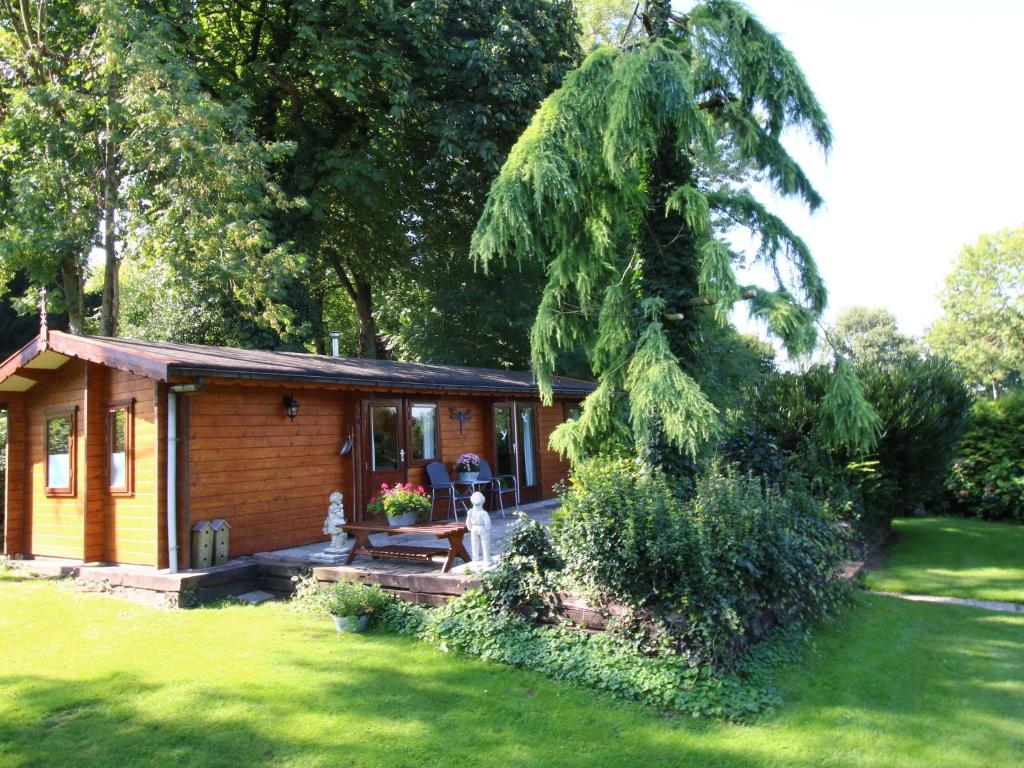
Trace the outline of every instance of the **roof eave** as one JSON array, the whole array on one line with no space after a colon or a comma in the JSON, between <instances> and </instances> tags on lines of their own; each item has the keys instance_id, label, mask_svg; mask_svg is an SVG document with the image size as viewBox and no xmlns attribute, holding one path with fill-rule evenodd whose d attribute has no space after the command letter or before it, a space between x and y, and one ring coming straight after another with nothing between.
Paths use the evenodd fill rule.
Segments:
<instances>
[{"instance_id":1,"label":"roof eave","mask_svg":"<svg viewBox=\"0 0 1024 768\"><path fill-rule=\"evenodd\" d=\"M539 395L538 388L492 385L477 385L409 382L395 380L369 379L339 376L311 374L296 374L285 376L277 373L254 371L241 372L235 369L227 369L212 367L169 365L168 370L169 377L203 377L289 383L330 384L365 389L406 389L414 391L450 391L507 394ZM589 395L589 389L570 390L555 387L554 393L558 395L583 396Z\"/></svg>"},{"instance_id":2,"label":"roof eave","mask_svg":"<svg viewBox=\"0 0 1024 768\"><path fill-rule=\"evenodd\" d=\"M42 344L40 336L36 336L20 349L15 352L0 364L0 383L2 383L15 374L17 370L23 367L42 352Z\"/></svg>"}]
</instances>

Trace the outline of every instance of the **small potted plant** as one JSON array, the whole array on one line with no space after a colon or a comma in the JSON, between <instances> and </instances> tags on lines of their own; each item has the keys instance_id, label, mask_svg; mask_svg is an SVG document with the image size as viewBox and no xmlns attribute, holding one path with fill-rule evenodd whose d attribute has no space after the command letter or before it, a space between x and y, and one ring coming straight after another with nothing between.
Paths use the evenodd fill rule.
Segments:
<instances>
[{"instance_id":1,"label":"small potted plant","mask_svg":"<svg viewBox=\"0 0 1024 768\"><path fill-rule=\"evenodd\" d=\"M476 453L464 453L459 457L454 466L456 472L460 481L475 481L479 473L481 459Z\"/></svg>"},{"instance_id":2,"label":"small potted plant","mask_svg":"<svg viewBox=\"0 0 1024 768\"><path fill-rule=\"evenodd\" d=\"M387 602L387 596L378 586L359 583L335 582L330 589L326 602L326 607L333 617L338 632L364 632L371 619L381 614Z\"/></svg>"},{"instance_id":3,"label":"small potted plant","mask_svg":"<svg viewBox=\"0 0 1024 768\"><path fill-rule=\"evenodd\" d=\"M368 511L373 516L386 516L390 526L413 525L417 520L424 521L429 519L432 504L422 485L414 487L411 483L399 484L392 486L382 484L379 494L368 503Z\"/></svg>"}]
</instances>

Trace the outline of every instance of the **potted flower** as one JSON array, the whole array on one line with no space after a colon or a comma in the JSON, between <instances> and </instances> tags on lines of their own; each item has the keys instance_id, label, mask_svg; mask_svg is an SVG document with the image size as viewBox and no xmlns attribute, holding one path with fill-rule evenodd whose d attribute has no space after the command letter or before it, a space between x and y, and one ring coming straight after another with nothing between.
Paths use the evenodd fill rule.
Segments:
<instances>
[{"instance_id":1,"label":"potted flower","mask_svg":"<svg viewBox=\"0 0 1024 768\"><path fill-rule=\"evenodd\" d=\"M371 618L381 614L387 602L387 596L378 586L360 583L336 582L330 588L326 602L326 607L333 617L338 632L361 632L366 629Z\"/></svg>"},{"instance_id":2,"label":"potted flower","mask_svg":"<svg viewBox=\"0 0 1024 768\"><path fill-rule=\"evenodd\" d=\"M456 472L460 481L473 481L477 479L480 467L481 458L475 453L464 453L459 457L454 466Z\"/></svg>"},{"instance_id":3,"label":"potted flower","mask_svg":"<svg viewBox=\"0 0 1024 768\"><path fill-rule=\"evenodd\" d=\"M368 510L372 516L387 516L389 525L396 526L411 525L418 520L425 521L429 519L432 503L423 486L414 486L410 483L403 484L399 483L392 486L382 484L379 494L368 503Z\"/></svg>"}]
</instances>

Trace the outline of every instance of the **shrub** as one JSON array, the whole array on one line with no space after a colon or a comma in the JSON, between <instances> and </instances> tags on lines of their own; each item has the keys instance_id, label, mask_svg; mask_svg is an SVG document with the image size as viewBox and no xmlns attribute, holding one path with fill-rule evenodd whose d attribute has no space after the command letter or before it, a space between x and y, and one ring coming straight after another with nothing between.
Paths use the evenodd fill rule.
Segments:
<instances>
[{"instance_id":1,"label":"shrub","mask_svg":"<svg viewBox=\"0 0 1024 768\"><path fill-rule=\"evenodd\" d=\"M772 622L792 626L834 611L848 590L838 580L838 568L845 551L842 532L824 513L820 503L807 493L765 489L759 480L730 470L713 470L698 478L692 498L684 503L661 473L624 460L592 460L577 467L552 529L555 550L566 564L562 575L566 586L597 603L612 601L629 609L631 626L645 648L674 647L696 662L728 663L750 642L761 637Z\"/></svg>"},{"instance_id":2,"label":"shrub","mask_svg":"<svg viewBox=\"0 0 1024 768\"><path fill-rule=\"evenodd\" d=\"M955 456L957 444L964 431L971 405L970 395L959 372L947 361L941 358L920 359L911 358L889 368L857 370L865 385L865 394L882 419L883 431L876 450L869 458L877 460L878 480L865 490L865 504L889 519L912 512L920 506L936 509L945 502L944 482Z\"/></svg>"},{"instance_id":3,"label":"shrub","mask_svg":"<svg viewBox=\"0 0 1024 768\"><path fill-rule=\"evenodd\" d=\"M563 563L555 551L545 527L520 512L506 541L504 552L493 568L483 574L482 579L485 589L496 606L505 609L537 609L543 606L546 597L558 588L559 576Z\"/></svg>"},{"instance_id":4,"label":"shrub","mask_svg":"<svg viewBox=\"0 0 1024 768\"><path fill-rule=\"evenodd\" d=\"M747 426L740 427L722 441L719 449L723 462L735 466L740 472L758 477L763 483L776 486L781 484L785 476L785 455L773 436L767 432Z\"/></svg>"},{"instance_id":5,"label":"shrub","mask_svg":"<svg viewBox=\"0 0 1024 768\"><path fill-rule=\"evenodd\" d=\"M983 400L975 403L968 426L960 445L959 451L946 483L957 509L962 512L991 519L1013 519L1024 522L1024 391L1018 391L993 401Z\"/></svg>"},{"instance_id":6,"label":"shrub","mask_svg":"<svg viewBox=\"0 0 1024 768\"><path fill-rule=\"evenodd\" d=\"M352 618L367 614L376 618L380 616L391 598L376 585L344 582L339 581L334 583L328 591L328 596L325 602L325 609L334 616Z\"/></svg>"}]
</instances>

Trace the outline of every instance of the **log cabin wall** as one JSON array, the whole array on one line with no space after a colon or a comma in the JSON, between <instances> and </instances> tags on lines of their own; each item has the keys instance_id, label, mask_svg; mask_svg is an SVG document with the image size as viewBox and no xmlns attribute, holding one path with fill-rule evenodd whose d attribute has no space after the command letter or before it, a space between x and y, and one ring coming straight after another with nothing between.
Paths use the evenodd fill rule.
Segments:
<instances>
[{"instance_id":1,"label":"log cabin wall","mask_svg":"<svg viewBox=\"0 0 1024 768\"><path fill-rule=\"evenodd\" d=\"M538 409L539 455L540 476L542 487L543 499L555 496L554 487L560 483L568 480L570 467L569 462L565 460L557 453L549 448L549 442L551 434L557 426L564 422L568 416L568 407L578 401L571 401L555 400L551 406L544 406Z\"/></svg>"},{"instance_id":2,"label":"log cabin wall","mask_svg":"<svg viewBox=\"0 0 1024 768\"><path fill-rule=\"evenodd\" d=\"M158 416L155 381L116 369L109 369L100 425L102 439L89 443L101 443L102 449L98 477L104 500L102 557L105 561L157 566L161 561L161 539L157 516L159 503L158 484ZM131 461L129 467L129 492L113 492L109 491L108 434L108 408L113 403L131 405Z\"/></svg>"},{"instance_id":3,"label":"log cabin wall","mask_svg":"<svg viewBox=\"0 0 1024 768\"><path fill-rule=\"evenodd\" d=\"M223 518L231 525L230 556L270 549L280 549L327 539L321 532L330 493L339 489L345 495L346 507L350 510L353 496L353 454L339 456L339 448L355 425L358 399L350 393L320 389L267 386L212 386L188 397L188 462L189 483L187 509L178 512L190 522ZM293 421L284 413L283 396L292 393L300 404L299 414Z\"/></svg>"},{"instance_id":4,"label":"log cabin wall","mask_svg":"<svg viewBox=\"0 0 1024 768\"><path fill-rule=\"evenodd\" d=\"M438 406L438 427L440 435L440 460L453 475L453 465L460 455L467 452L473 452L486 458L493 463L493 450L490 446L490 409L492 400L479 397L437 397L425 396L421 398L412 395L406 396L409 402L436 402ZM407 474L409 483L429 487L425 466L410 466ZM452 411L468 412L469 418L463 422L463 428L460 433L460 422L452 417ZM376 495L376 489L368 489L371 496Z\"/></svg>"},{"instance_id":5,"label":"log cabin wall","mask_svg":"<svg viewBox=\"0 0 1024 768\"><path fill-rule=\"evenodd\" d=\"M5 485L5 516L3 553L7 555L23 554L26 550L25 543L27 506L26 483L27 472L26 467L26 398L22 393L5 393L4 398L7 408L8 442L6 458Z\"/></svg>"},{"instance_id":6,"label":"log cabin wall","mask_svg":"<svg viewBox=\"0 0 1024 768\"><path fill-rule=\"evenodd\" d=\"M83 440L87 366L79 360L70 360L43 381L36 384L26 395L28 500L27 509L27 551L33 555L82 559L85 554L85 505L86 459ZM61 496L48 493L46 487L46 418L49 413L65 409L75 414L75 437L72 453L74 476L70 493Z\"/></svg>"}]
</instances>

